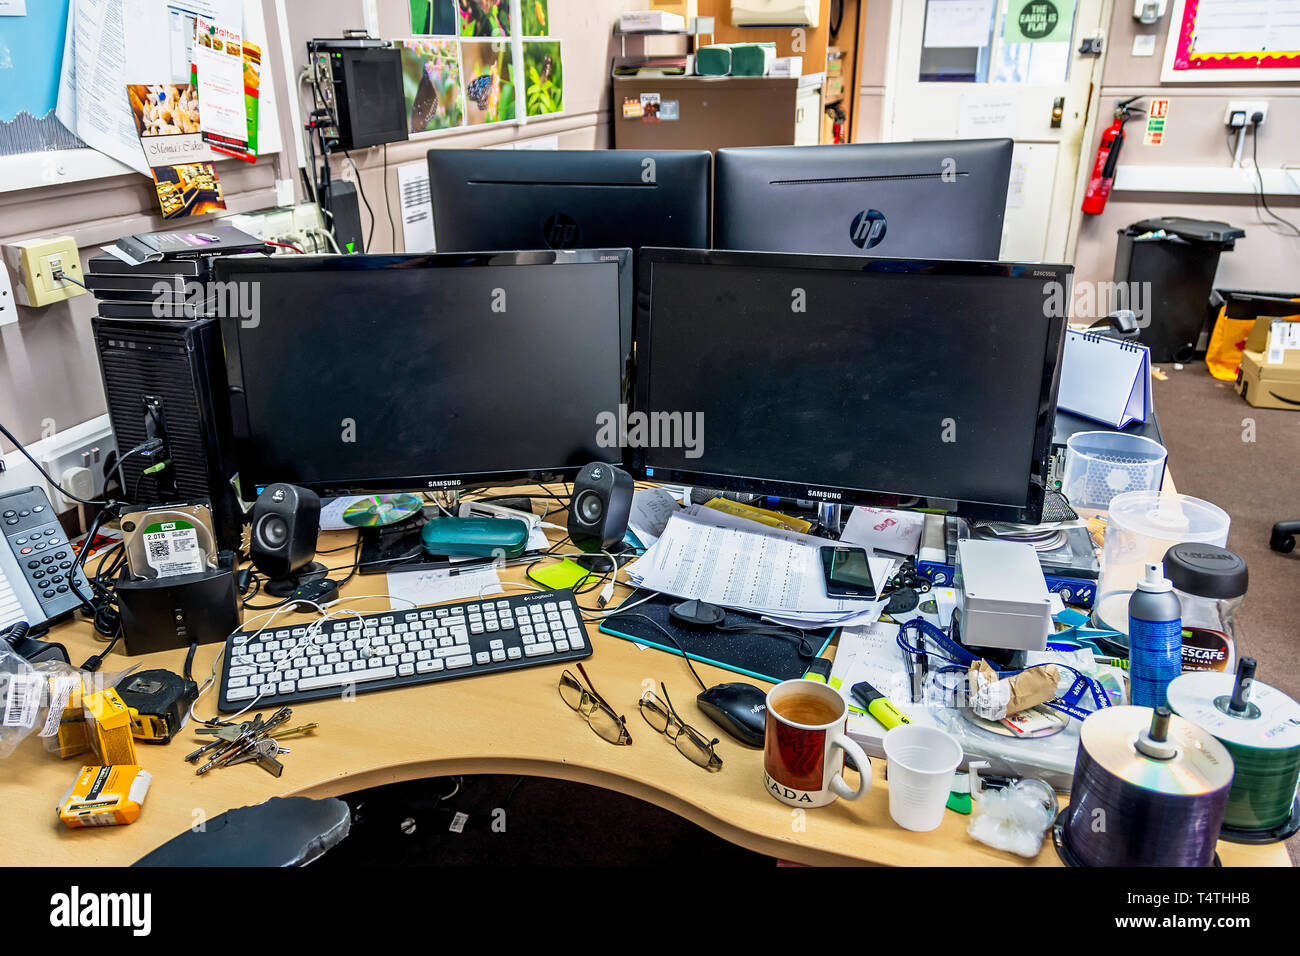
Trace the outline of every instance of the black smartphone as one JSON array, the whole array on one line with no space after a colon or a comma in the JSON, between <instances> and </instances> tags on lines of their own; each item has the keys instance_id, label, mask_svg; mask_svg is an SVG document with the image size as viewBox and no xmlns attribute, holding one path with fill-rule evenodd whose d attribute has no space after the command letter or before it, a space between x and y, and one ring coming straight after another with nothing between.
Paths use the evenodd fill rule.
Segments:
<instances>
[{"instance_id":1,"label":"black smartphone","mask_svg":"<svg viewBox=\"0 0 1300 956\"><path fill-rule=\"evenodd\" d=\"M859 547L835 546L822 546L820 550L827 596L835 597L849 597L876 598L877 592L871 574L866 550Z\"/></svg>"}]
</instances>

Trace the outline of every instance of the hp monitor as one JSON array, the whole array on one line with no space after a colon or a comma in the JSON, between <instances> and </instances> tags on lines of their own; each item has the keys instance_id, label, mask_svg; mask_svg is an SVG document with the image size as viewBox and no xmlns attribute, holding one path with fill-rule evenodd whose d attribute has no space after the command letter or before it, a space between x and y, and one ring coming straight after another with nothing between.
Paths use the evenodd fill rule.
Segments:
<instances>
[{"instance_id":1,"label":"hp monitor","mask_svg":"<svg viewBox=\"0 0 1300 956\"><path fill-rule=\"evenodd\" d=\"M252 308L221 310L236 454L245 497L276 480L302 485L324 495L369 491L430 490L571 477L588 461L620 461L620 449L601 446L598 420L624 403L625 368L620 313L631 313L631 252L620 249L582 252L237 258L219 260L215 278Z\"/></svg>"},{"instance_id":2,"label":"hp monitor","mask_svg":"<svg viewBox=\"0 0 1300 956\"><path fill-rule=\"evenodd\" d=\"M662 439L673 430L643 427L644 441L630 442L633 471L645 479L840 503L933 508L971 518L1037 523L1044 502L1071 266L679 250L644 250L640 255L634 379L637 411L646 422L691 423L691 443Z\"/></svg>"},{"instance_id":3,"label":"hp monitor","mask_svg":"<svg viewBox=\"0 0 1300 956\"><path fill-rule=\"evenodd\" d=\"M1013 148L1011 139L718 149L716 157L714 247L722 249L939 259L998 259Z\"/></svg>"}]
</instances>

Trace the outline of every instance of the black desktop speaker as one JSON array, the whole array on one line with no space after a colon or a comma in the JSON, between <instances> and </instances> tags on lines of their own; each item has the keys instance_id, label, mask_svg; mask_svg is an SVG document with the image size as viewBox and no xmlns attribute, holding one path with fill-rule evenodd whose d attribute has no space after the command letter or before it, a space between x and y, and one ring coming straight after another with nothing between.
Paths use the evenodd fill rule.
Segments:
<instances>
[{"instance_id":1,"label":"black desktop speaker","mask_svg":"<svg viewBox=\"0 0 1300 956\"><path fill-rule=\"evenodd\" d=\"M163 437L170 466L146 475L145 471L162 457L133 455L122 464L122 496L134 505L207 498L211 503L218 547L223 550L239 551L243 512L230 481L238 472L234 460L226 371L217 319L128 319L95 317L92 322L110 418L120 455L150 438Z\"/></svg>"},{"instance_id":2,"label":"black desktop speaker","mask_svg":"<svg viewBox=\"0 0 1300 956\"><path fill-rule=\"evenodd\" d=\"M579 550L586 552L610 551L618 545L626 533L634 488L634 479L618 467L605 463L592 463L583 467L574 480L567 530L573 543Z\"/></svg>"},{"instance_id":3,"label":"black desktop speaker","mask_svg":"<svg viewBox=\"0 0 1300 956\"><path fill-rule=\"evenodd\" d=\"M325 576L325 567L313 562L319 530L321 505L319 496L312 491L284 483L275 483L266 487L256 500L253 510L250 544L250 553L253 565L270 579L264 590L269 594L281 597L289 595L304 581Z\"/></svg>"}]
</instances>

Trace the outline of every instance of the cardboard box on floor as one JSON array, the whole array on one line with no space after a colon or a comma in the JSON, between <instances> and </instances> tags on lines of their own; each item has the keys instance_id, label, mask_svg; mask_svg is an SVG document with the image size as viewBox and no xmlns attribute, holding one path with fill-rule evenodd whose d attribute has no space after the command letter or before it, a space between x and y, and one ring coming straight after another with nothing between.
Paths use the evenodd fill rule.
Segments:
<instances>
[{"instance_id":1,"label":"cardboard box on floor","mask_svg":"<svg viewBox=\"0 0 1300 956\"><path fill-rule=\"evenodd\" d=\"M1300 348L1280 348L1280 343L1274 340L1273 324L1277 322L1280 334L1300 328L1300 322L1287 322L1265 317L1257 320L1246 343L1235 385L1236 390L1252 407L1300 410Z\"/></svg>"}]
</instances>

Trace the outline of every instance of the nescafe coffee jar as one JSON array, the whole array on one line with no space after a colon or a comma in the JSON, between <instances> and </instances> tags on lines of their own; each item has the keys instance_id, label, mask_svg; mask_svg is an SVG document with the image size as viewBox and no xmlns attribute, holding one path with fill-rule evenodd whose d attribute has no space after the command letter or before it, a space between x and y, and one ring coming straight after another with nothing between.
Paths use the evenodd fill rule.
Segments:
<instances>
[{"instance_id":1,"label":"nescafe coffee jar","mask_svg":"<svg viewBox=\"0 0 1300 956\"><path fill-rule=\"evenodd\" d=\"M1207 544L1184 542L1169 548L1164 557L1164 573L1172 583L1182 609L1183 647L1183 671L1210 671L1231 672L1235 663L1235 637L1234 618L1247 592L1248 576L1245 560L1225 548Z\"/></svg>"}]
</instances>

